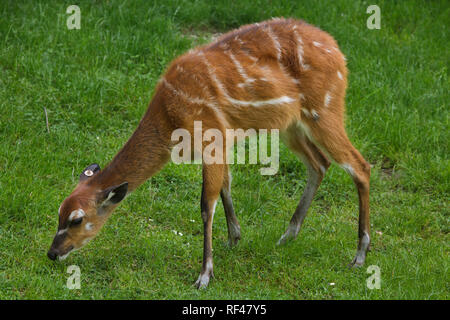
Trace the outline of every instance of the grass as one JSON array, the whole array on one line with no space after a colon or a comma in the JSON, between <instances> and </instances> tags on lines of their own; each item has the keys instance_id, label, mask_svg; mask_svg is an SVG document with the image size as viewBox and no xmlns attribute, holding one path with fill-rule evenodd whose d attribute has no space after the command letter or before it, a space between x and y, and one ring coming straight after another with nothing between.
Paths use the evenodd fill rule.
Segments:
<instances>
[{"instance_id":1,"label":"grass","mask_svg":"<svg viewBox=\"0 0 450 320\"><path fill-rule=\"evenodd\" d=\"M368 1L205 1L78 1L81 11L81 30L67 30L65 10L72 1L0 1L0 299L449 299L449 93L449 7L446 1L376 1L381 10L381 30L366 29ZM283 145L280 151L281 165L277 175L268 177L259 175L259 165L237 165L233 167L233 199L244 237L236 248L228 249L226 225L222 206L216 208L213 241L216 277L207 290L198 291L192 286L201 268L203 238L199 205L201 175L200 166L170 164L163 171L143 185L118 208L97 239L61 263L51 262L45 255L57 228L57 208L76 184L78 175L86 165L96 162L104 166L127 140L145 111L158 79L173 58L214 35L245 24L266 19L274 16L286 16L301 18L331 33L347 57L350 74L347 101L347 129L353 143L374 166L371 181L372 249L363 268L351 271L345 267L355 254L357 232L357 196L350 178L335 165L330 169L314 201L299 237L282 248L274 245L285 229L307 182L305 168ZM81 290L66 289L67 267L74 264L81 268ZM366 268L371 264L381 268L381 290L368 290ZM49 118L49 134L45 125L44 106Z\"/></svg>"}]
</instances>

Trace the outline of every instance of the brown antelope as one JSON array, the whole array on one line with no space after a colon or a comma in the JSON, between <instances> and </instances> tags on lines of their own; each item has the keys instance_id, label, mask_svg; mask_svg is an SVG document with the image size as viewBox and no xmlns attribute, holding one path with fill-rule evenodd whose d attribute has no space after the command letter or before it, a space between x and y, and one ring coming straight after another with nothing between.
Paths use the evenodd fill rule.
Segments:
<instances>
[{"instance_id":1,"label":"brown antelope","mask_svg":"<svg viewBox=\"0 0 450 320\"><path fill-rule=\"evenodd\" d=\"M332 160L342 167L353 179L359 195L359 241L356 254L351 266L363 265L369 245L369 188L370 166L350 142L344 129L344 99L347 82L347 70L344 56L338 48L336 41L327 33L302 21L291 19L275 19L238 28L224 35L212 43L192 50L173 61L159 82L149 107L132 136L105 169L101 170L95 163L84 170L75 189L62 203L59 210L59 227L48 254L50 259L64 258L73 250L80 248L95 236L121 200L164 166L169 160L174 143L171 138L172 131L182 127L192 134L194 121L202 121L202 131L213 128L223 132L227 129L279 129L283 140L308 168L308 180L303 194L286 231L279 240L279 245L296 237L315 194ZM231 177L226 161L222 163L202 164L203 183L201 201L201 213L204 231L203 266L195 286L206 287L213 273L212 242L212 225L216 204L220 194L227 220L229 244L234 246L241 237L239 223L234 212L230 190Z\"/></svg>"}]
</instances>

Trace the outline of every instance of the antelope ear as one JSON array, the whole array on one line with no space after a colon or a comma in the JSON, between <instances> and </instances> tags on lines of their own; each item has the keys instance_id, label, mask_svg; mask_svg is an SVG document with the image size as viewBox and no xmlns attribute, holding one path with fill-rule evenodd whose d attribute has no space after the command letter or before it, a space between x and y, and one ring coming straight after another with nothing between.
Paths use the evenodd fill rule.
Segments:
<instances>
[{"instance_id":1,"label":"antelope ear","mask_svg":"<svg viewBox=\"0 0 450 320\"><path fill-rule=\"evenodd\" d=\"M127 193L128 187L128 182L125 182L117 186L110 187L102 191L101 200L101 206L107 206L111 204L116 204L123 200L125 197Z\"/></svg>"},{"instance_id":2,"label":"antelope ear","mask_svg":"<svg viewBox=\"0 0 450 320\"><path fill-rule=\"evenodd\" d=\"M100 171L100 167L98 164L94 163L85 168L81 174L80 173L79 180L80 182L85 180L88 179L94 175L99 171Z\"/></svg>"}]
</instances>

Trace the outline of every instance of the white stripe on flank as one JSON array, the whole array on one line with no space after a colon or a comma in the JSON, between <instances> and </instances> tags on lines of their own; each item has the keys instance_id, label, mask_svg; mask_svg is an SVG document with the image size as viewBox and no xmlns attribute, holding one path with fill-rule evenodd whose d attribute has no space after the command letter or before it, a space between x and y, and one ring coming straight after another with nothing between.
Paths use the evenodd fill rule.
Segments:
<instances>
[{"instance_id":1,"label":"white stripe on flank","mask_svg":"<svg viewBox=\"0 0 450 320\"><path fill-rule=\"evenodd\" d=\"M281 46L279 41L277 37L273 32L270 26L267 26L267 29L262 29L265 30L267 34L271 39L274 45L275 49L277 53L277 58L279 62L281 59Z\"/></svg>"},{"instance_id":2,"label":"white stripe on flank","mask_svg":"<svg viewBox=\"0 0 450 320\"><path fill-rule=\"evenodd\" d=\"M165 85L172 91L177 95L183 98L189 102L196 104L205 105L212 107L215 107L215 103L199 98L189 96L188 94L180 90L178 90L164 78L162 78L161 82Z\"/></svg>"},{"instance_id":3,"label":"white stripe on flank","mask_svg":"<svg viewBox=\"0 0 450 320\"><path fill-rule=\"evenodd\" d=\"M282 48L278 38L274 33L269 25L267 28L267 34L272 40L275 48L277 52L277 58L279 67L285 77L290 79L293 83L297 84L300 82L295 82L299 80L294 79L289 75L281 61Z\"/></svg>"},{"instance_id":4,"label":"white stripe on flank","mask_svg":"<svg viewBox=\"0 0 450 320\"><path fill-rule=\"evenodd\" d=\"M217 117L222 123L227 124L228 122L224 117L220 109L216 103L215 102L206 100L199 98L192 97L180 90L176 90L165 78L161 78L161 82L165 85L176 94L178 95L189 102L196 104L203 105L205 105L212 109L214 113L215 113ZM201 108L198 112L197 110L197 115L201 113L202 109Z\"/></svg>"},{"instance_id":5,"label":"white stripe on flank","mask_svg":"<svg viewBox=\"0 0 450 320\"><path fill-rule=\"evenodd\" d=\"M295 27L297 26L294 26L294 33L296 37L297 43L297 54L299 62L300 65L302 69L306 70L310 69L309 65L305 64L304 61L303 57L304 55L303 42L301 38L297 33L297 29Z\"/></svg>"},{"instance_id":6,"label":"white stripe on flank","mask_svg":"<svg viewBox=\"0 0 450 320\"><path fill-rule=\"evenodd\" d=\"M250 53L245 50L241 50L242 54L243 53L251 60L255 63L258 61L258 58L254 57L255 56L250 55Z\"/></svg>"},{"instance_id":7,"label":"white stripe on flank","mask_svg":"<svg viewBox=\"0 0 450 320\"><path fill-rule=\"evenodd\" d=\"M255 81L255 79L248 76L241 64L236 58L232 52L231 51L227 51L228 54L242 78L243 78L245 83L250 83Z\"/></svg>"},{"instance_id":8,"label":"white stripe on flank","mask_svg":"<svg viewBox=\"0 0 450 320\"><path fill-rule=\"evenodd\" d=\"M221 93L227 98L229 97L223 85L219 80L215 74L213 70L213 68L207 59L204 53L202 52L201 51L201 56L203 61L207 68L207 71L213 81L214 82Z\"/></svg>"},{"instance_id":9,"label":"white stripe on flank","mask_svg":"<svg viewBox=\"0 0 450 320\"><path fill-rule=\"evenodd\" d=\"M294 102L296 100L290 97L286 96L281 96L283 97L266 100L258 101L247 101L237 100L233 98L228 98L229 101L234 104L245 106L252 106L257 107L269 105L275 105Z\"/></svg>"},{"instance_id":10,"label":"white stripe on flank","mask_svg":"<svg viewBox=\"0 0 450 320\"><path fill-rule=\"evenodd\" d=\"M313 44L314 46L318 47L322 47L322 49L328 53L331 53L331 50L323 47L323 44L319 42L314 41Z\"/></svg>"},{"instance_id":11,"label":"white stripe on flank","mask_svg":"<svg viewBox=\"0 0 450 320\"><path fill-rule=\"evenodd\" d=\"M272 99L260 101L244 101L235 99L229 96L224 86L221 82L217 77L213 71L213 67L211 65L204 54L202 53L203 60L207 68L208 73L213 81L220 90L225 98L231 103L236 105L245 106L253 106L258 107L268 105L274 105L294 102L296 100L287 96L283 96L279 98Z\"/></svg>"},{"instance_id":12,"label":"white stripe on flank","mask_svg":"<svg viewBox=\"0 0 450 320\"><path fill-rule=\"evenodd\" d=\"M273 78L272 71L272 69L266 65L262 65L264 66L260 66L260 70L268 77L262 77L258 80L270 82L269 81L267 78ZM278 63L281 73L282 71L283 75L293 83L297 85L300 84L300 80L298 79L292 78L287 72L284 67L285 66L282 66L281 62Z\"/></svg>"}]
</instances>

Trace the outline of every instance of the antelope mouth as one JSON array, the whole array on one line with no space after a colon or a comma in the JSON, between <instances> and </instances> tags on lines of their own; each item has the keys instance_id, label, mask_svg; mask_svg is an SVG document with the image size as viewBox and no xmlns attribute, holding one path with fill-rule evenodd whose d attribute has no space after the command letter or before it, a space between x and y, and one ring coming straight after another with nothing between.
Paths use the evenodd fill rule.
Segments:
<instances>
[{"instance_id":1,"label":"antelope mouth","mask_svg":"<svg viewBox=\"0 0 450 320\"><path fill-rule=\"evenodd\" d=\"M74 248L74 246L72 245L68 247L67 251L63 254L58 254L57 257L58 261L61 261L66 259L73 250Z\"/></svg>"}]
</instances>

